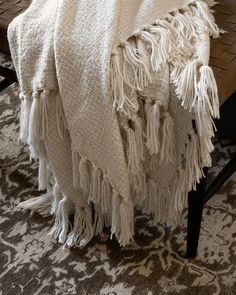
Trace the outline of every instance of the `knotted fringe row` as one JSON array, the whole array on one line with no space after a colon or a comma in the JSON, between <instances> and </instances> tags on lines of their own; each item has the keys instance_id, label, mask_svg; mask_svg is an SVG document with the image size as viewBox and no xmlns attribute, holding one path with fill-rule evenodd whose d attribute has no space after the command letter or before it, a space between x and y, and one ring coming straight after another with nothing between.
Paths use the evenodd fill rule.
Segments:
<instances>
[{"instance_id":1,"label":"knotted fringe row","mask_svg":"<svg viewBox=\"0 0 236 295\"><path fill-rule=\"evenodd\" d=\"M111 59L111 86L113 94L114 109L121 115L120 123L125 135L124 141L127 149L127 161L130 175L131 191L139 191L132 188L137 187L140 182L143 169L143 163L138 156L139 152L138 146L140 142L134 135L135 131L132 124L132 114L135 113L134 109L127 110L128 101L130 101L130 92L135 91L142 92L152 81L153 74L159 71L168 64L171 70L170 78L175 87L176 93L183 107L193 113L195 118L196 128L189 136L189 140L186 145L185 166L179 168L179 175L168 189L168 194L158 187L156 192L151 183L151 191L155 192L149 194L153 200L147 197L146 202L146 208L155 208L153 202L157 202L153 196L162 195L164 200L161 208L154 212L164 212L163 221L169 215L171 220L177 218L178 213L186 203L187 191L195 188L197 183L203 175L202 167L211 166L211 159L210 154L213 149L211 138L214 134L214 127L213 118L219 118L219 106L217 89L215 80L212 70L208 65L209 53L209 36L215 38L219 37L220 32L208 7L203 1L193 1L191 4L180 10L176 10L169 14L163 19L159 19L153 24L138 32L130 39L124 42L114 50L115 53ZM152 99L144 98L145 110L145 123L142 141L148 151L150 160L149 164L152 170L156 169L159 164L164 160L171 162L175 161L174 142L174 123L167 107ZM148 60L141 47L135 48L141 42L145 45L150 54ZM143 118L137 109L136 115ZM170 208L168 213L161 209ZM174 200L168 200L171 194ZM155 220L162 220L157 216ZM171 204L166 208L165 204ZM126 108L123 115L124 105Z\"/></svg>"},{"instance_id":2,"label":"knotted fringe row","mask_svg":"<svg viewBox=\"0 0 236 295\"><path fill-rule=\"evenodd\" d=\"M190 5L180 11L176 10L165 18L157 20L154 25L147 27L143 30L134 34L134 37L144 42L150 51L150 68L148 65L141 51L137 48L131 45L129 41L124 42L119 46L122 50L123 66L117 55L120 50L115 48L113 56L116 57L111 59L111 83L113 92L114 104L119 111L124 104L127 97L124 90L124 84L128 85L132 89L141 91L152 81L150 69L154 72L161 70L162 66L168 63L172 66L172 79L178 89L177 94L179 93L181 99L185 100L193 90L192 88L196 88L195 81L195 75L197 71L197 61L200 67L205 57L201 56L189 64L188 60L197 53L194 45L198 41L199 35L204 34L209 35L215 38L219 36L220 31L215 23L207 4L202 1L194 1ZM128 69L132 70L132 75L127 75ZM205 49L205 44L202 43L203 49ZM185 78L187 78L186 84L184 82ZM212 80L214 77L208 77ZM194 94L190 97L194 98Z\"/></svg>"},{"instance_id":3,"label":"knotted fringe row","mask_svg":"<svg viewBox=\"0 0 236 295\"><path fill-rule=\"evenodd\" d=\"M144 172L144 164L145 158L144 151L145 153L144 140L144 129L143 120L139 115L135 114L129 119L123 116L120 120L120 125L121 129L124 133L123 140L125 147L126 157L127 159L129 178L131 195L135 196L134 204L138 204L145 198L146 192L146 176Z\"/></svg>"},{"instance_id":4,"label":"knotted fringe row","mask_svg":"<svg viewBox=\"0 0 236 295\"><path fill-rule=\"evenodd\" d=\"M163 161L168 162L173 162L175 158L174 145L175 140L174 131L174 125L173 120L169 112L162 107L159 103L160 102L146 98L145 103L146 119L147 123L146 130L146 146L151 156L152 154L158 154L160 163Z\"/></svg>"},{"instance_id":5,"label":"knotted fringe row","mask_svg":"<svg viewBox=\"0 0 236 295\"><path fill-rule=\"evenodd\" d=\"M111 83L114 101L114 107L118 112L122 112L122 106L130 99L128 93L125 92L125 85L134 91L143 91L145 87L149 85L151 81L152 73L161 70L164 65L169 64L171 68L171 80L176 88L176 93L181 101L183 107L196 114L196 121L198 134L202 139L202 147L207 141L207 149L205 152L205 162L209 164L209 160L207 156L211 151L212 147L208 140L212 133L212 118L219 118L219 106L217 89L215 79L212 71L208 64L209 42L209 35L215 38L219 37L220 31L216 24L207 4L202 1L194 1L183 9L174 11L166 16L166 18L157 20L154 25L148 26L145 29L135 33L133 37L138 41L145 43L150 53L150 57L148 62L140 49L133 46L131 41L127 40L115 49L115 58L111 58ZM156 103L152 104L147 100L146 110L147 116L147 140L146 144L151 154L159 153L160 132L159 128L160 124L159 113L159 109ZM166 116L166 120L163 128L163 139L164 143L161 155L161 159L165 158L164 152L169 145L173 147L172 136L172 128L173 122L169 116ZM137 161L137 157L133 156L133 166L136 171L140 165ZM135 147L133 147L132 138L129 138L130 146L130 150L135 151ZM173 150L168 153L169 158L173 159ZM133 136L128 128L129 137ZM204 123L201 122L204 115ZM116 52L121 52L120 56ZM128 76L128 72L133 74ZM208 130L203 129L207 126Z\"/></svg>"},{"instance_id":6,"label":"knotted fringe row","mask_svg":"<svg viewBox=\"0 0 236 295\"><path fill-rule=\"evenodd\" d=\"M188 141L186 144L186 152L184 156L185 165L178 168L178 173L173 180L168 187L160 187L153 179L149 178L147 180L147 197L144 201L143 206L143 212L147 213L152 215L155 225L159 222L166 222L171 224L176 221L180 218L180 214L187 205L187 200L188 192L193 189L196 189L196 185L204 175L203 171L201 167L205 167L202 164L203 159L201 153L200 140L193 128L190 134L189 133Z\"/></svg>"},{"instance_id":7,"label":"knotted fringe row","mask_svg":"<svg viewBox=\"0 0 236 295\"><path fill-rule=\"evenodd\" d=\"M124 200L111 185L106 174L99 168L94 165L87 159L80 156L78 151L73 147L72 147L74 179L75 188L82 189L84 196L86 196L88 201L88 206L93 207L94 213L93 227L94 235L103 235L104 226L111 226L111 236L115 234L121 245L127 245L132 238L134 230L133 226L134 212L134 206L131 200ZM71 242L67 244L67 246L71 245Z\"/></svg>"},{"instance_id":8,"label":"knotted fringe row","mask_svg":"<svg viewBox=\"0 0 236 295\"><path fill-rule=\"evenodd\" d=\"M29 146L31 158L39 160L38 185L38 190L44 190L50 188L50 176L51 174L46 153L45 146L45 140L48 140L48 109L49 99L54 99L53 95L57 94L57 91L42 90L38 90L27 94L20 93L21 105L20 128L20 133L19 138L23 143L27 143ZM66 125L62 107L61 103L59 98L56 98L57 112L57 118L58 134L62 137L65 132Z\"/></svg>"}]
</instances>

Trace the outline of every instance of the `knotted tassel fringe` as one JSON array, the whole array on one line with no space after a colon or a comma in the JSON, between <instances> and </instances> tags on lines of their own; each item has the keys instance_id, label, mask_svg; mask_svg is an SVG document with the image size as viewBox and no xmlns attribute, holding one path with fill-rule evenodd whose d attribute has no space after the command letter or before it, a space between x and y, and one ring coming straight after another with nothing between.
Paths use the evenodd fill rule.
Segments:
<instances>
[{"instance_id":1,"label":"knotted tassel fringe","mask_svg":"<svg viewBox=\"0 0 236 295\"><path fill-rule=\"evenodd\" d=\"M119 59L118 54L116 51L113 51L111 57L111 85L113 96L113 110L117 109L118 110L122 109L124 105L124 103L127 98L124 92L123 77L121 72Z\"/></svg>"},{"instance_id":2,"label":"knotted tassel fringe","mask_svg":"<svg viewBox=\"0 0 236 295\"><path fill-rule=\"evenodd\" d=\"M170 32L164 28L155 26L153 26L149 28L150 33L155 35L158 40L158 55L155 55L156 61L155 67L154 71L160 71L165 64L166 64L169 59L169 58L171 51L171 43ZM154 47L157 44L153 44ZM153 49L152 49L153 51L155 50Z\"/></svg>"},{"instance_id":3,"label":"knotted tassel fringe","mask_svg":"<svg viewBox=\"0 0 236 295\"><path fill-rule=\"evenodd\" d=\"M138 174L138 171L141 169L140 164L138 153L135 133L134 130L127 125L123 127L126 133L127 137L127 145L128 145L127 149L128 167L129 171L132 171L133 174Z\"/></svg>"},{"instance_id":4,"label":"knotted tassel fringe","mask_svg":"<svg viewBox=\"0 0 236 295\"><path fill-rule=\"evenodd\" d=\"M57 183L55 183L53 187L53 200L51 206L51 212L50 210L51 215L55 215L57 211L60 200L62 196L61 192L60 191Z\"/></svg>"},{"instance_id":5,"label":"knotted tassel fringe","mask_svg":"<svg viewBox=\"0 0 236 295\"><path fill-rule=\"evenodd\" d=\"M162 126L161 131L161 137L162 139L160 147L160 161L173 162L175 158L175 140L174 127L174 123L172 117L171 117L169 112L165 111L162 115L164 117Z\"/></svg>"},{"instance_id":6,"label":"knotted tassel fringe","mask_svg":"<svg viewBox=\"0 0 236 295\"><path fill-rule=\"evenodd\" d=\"M144 160L144 148L143 131L143 119L137 115L132 117L132 121L134 125L134 129L136 142L137 148L137 154L140 162L143 162Z\"/></svg>"},{"instance_id":7,"label":"knotted tassel fringe","mask_svg":"<svg viewBox=\"0 0 236 295\"><path fill-rule=\"evenodd\" d=\"M68 129L67 122L65 116L61 99L60 95L58 94L56 98L56 109L57 127L57 131L59 136L62 140L64 139L66 134L66 130Z\"/></svg>"},{"instance_id":8,"label":"knotted tassel fringe","mask_svg":"<svg viewBox=\"0 0 236 295\"><path fill-rule=\"evenodd\" d=\"M94 235L94 231L92 223L92 215L91 208L88 204L88 206L81 208L77 206L76 207L74 215L74 219L73 228L72 230L69 234L65 244L68 247L82 247L86 245L92 238Z\"/></svg>"},{"instance_id":9,"label":"knotted tassel fringe","mask_svg":"<svg viewBox=\"0 0 236 295\"><path fill-rule=\"evenodd\" d=\"M79 170L80 158L78 152L72 147L72 158L73 174L73 186L78 189L79 189L80 185L80 177Z\"/></svg>"},{"instance_id":10,"label":"knotted tassel fringe","mask_svg":"<svg viewBox=\"0 0 236 295\"><path fill-rule=\"evenodd\" d=\"M48 165L46 157L42 158L39 158L39 163L38 180L38 190L44 190L48 188L49 188L50 168L49 170Z\"/></svg>"},{"instance_id":11,"label":"knotted tassel fringe","mask_svg":"<svg viewBox=\"0 0 236 295\"><path fill-rule=\"evenodd\" d=\"M152 81L151 76L151 75L145 62L142 56L142 54L137 48L130 46L128 42L127 42L123 45L123 53L124 61L123 74L124 80L129 87L131 87L131 89L135 89L140 91ZM130 81L130 79L127 74L127 70L128 66L129 65L133 71L133 81Z\"/></svg>"},{"instance_id":12,"label":"knotted tassel fringe","mask_svg":"<svg viewBox=\"0 0 236 295\"><path fill-rule=\"evenodd\" d=\"M111 219L112 223L111 228L111 239L114 234L117 238L120 232L121 228L121 219L120 212L121 198L118 193L114 190L113 189L112 202L112 215Z\"/></svg>"},{"instance_id":13,"label":"knotted tassel fringe","mask_svg":"<svg viewBox=\"0 0 236 295\"><path fill-rule=\"evenodd\" d=\"M213 38L218 38L220 34L220 31L217 25L213 16L210 12L208 5L202 1L196 1L196 7L195 11L197 11L197 15L204 21L206 25L209 29L210 33Z\"/></svg>"},{"instance_id":14,"label":"knotted tassel fringe","mask_svg":"<svg viewBox=\"0 0 236 295\"><path fill-rule=\"evenodd\" d=\"M133 205L131 201L128 201L122 200L120 207L120 218L121 222L120 229L120 233L118 237L119 242L121 246L125 246L126 245L132 240L133 240L134 230L134 209Z\"/></svg>"},{"instance_id":15,"label":"knotted tassel fringe","mask_svg":"<svg viewBox=\"0 0 236 295\"><path fill-rule=\"evenodd\" d=\"M218 91L217 86L212 69L209 66L205 65L200 68L200 79L197 86L197 98L200 105L199 104L196 110L200 112L203 109L208 109L210 113L213 118L219 118L219 106Z\"/></svg>"},{"instance_id":16,"label":"knotted tassel fringe","mask_svg":"<svg viewBox=\"0 0 236 295\"><path fill-rule=\"evenodd\" d=\"M121 246L123 246L127 245L130 241L131 240L133 240L134 230L134 209L133 205L131 201L121 200L121 198L117 192L113 190L112 211L112 217L111 238L115 234Z\"/></svg>"},{"instance_id":17,"label":"knotted tassel fringe","mask_svg":"<svg viewBox=\"0 0 236 295\"><path fill-rule=\"evenodd\" d=\"M35 197L23 202L19 203L18 207L23 209L24 210L30 210L34 212L37 212L43 216L49 216L50 214L51 204L53 199L53 195L51 191L41 196L35 198Z\"/></svg>"},{"instance_id":18,"label":"knotted tassel fringe","mask_svg":"<svg viewBox=\"0 0 236 295\"><path fill-rule=\"evenodd\" d=\"M64 197L61 201L60 199L55 217L55 222L53 227L49 233L49 235L55 237L53 238L58 238L59 243L64 244L67 238L67 235L69 227L69 215L71 211L71 204L69 200Z\"/></svg>"},{"instance_id":19,"label":"knotted tassel fringe","mask_svg":"<svg viewBox=\"0 0 236 295\"><path fill-rule=\"evenodd\" d=\"M40 132L42 124L40 97L40 93L38 92L34 92L33 95L33 99L31 108L30 112L29 123L29 130L28 143L30 148L31 154L33 158L37 159L40 154L42 154L40 150L39 137Z\"/></svg>"},{"instance_id":20,"label":"knotted tassel fringe","mask_svg":"<svg viewBox=\"0 0 236 295\"><path fill-rule=\"evenodd\" d=\"M185 174L186 180L186 185L188 185L188 191L192 190L192 189L196 190L196 185L200 180L203 174L201 162L200 147L199 139L197 135L193 130L190 136L190 140L187 146L186 155L186 166L185 170L186 176Z\"/></svg>"},{"instance_id":21,"label":"knotted tassel fringe","mask_svg":"<svg viewBox=\"0 0 236 295\"><path fill-rule=\"evenodd\" d=\"M190 62L189 62L182 72L179 77L175 77L173 81L176 87L176 92L178 96L182 101L181 105L185 108L191 110L193 102L196 98L198 73L199 62L198 60L194 60Z\"/></svg>"},{"instance_id":22,"label":"knotted tassel fringe","mask_svg":"<svg viewBox=\"0 0 236 295\"><path fill-rule=\"evenodd\" d=\"M103 213L102 215L101 206L97 204L95 204L94 207L95 208L94 223L93 228L94 226L94 232L95 236L98 235L102 236L104 235L103 232L104 227L105 223L105 219Z\"/></svg>"},{"instance_id":23,"label":"knotted tassel fringe","mask_svg":"<svg viewBox=\"0 0 236 295\"><path fill-rule=\"evenodd\" d=\"M20 139L23 143L27 143L28 142L29 130L29 124L31 105L31 101L29 97L22 94L20 94L21 104L20 124L20 130L19 141Z\"/></svg>"},{"instance_id":24,"label":"knotted tassel fringe","mask_svg":"<svg viewBox=\"0 0 236 295\"><path fill-rule=\"evenodd\" d=\"M103 177L101 191L101 208L102 214L106 214L109 215L111 214L112 204L112 188L106 176L104 175ZM108 217L109 219L109 216Z\"/></svg>"},{"instance_id":25,"label":"knotted tassel fringe","mask_svg":"<svg viewBox=\"0 0 236 295\"><path fill-rule=\"evenodd\" d=\"M80 187L83 191L85 195L88 195L90 190L91 178L91 174L89 164L87 160L81 157L79 165L80 181Z\"/></svg>"},{"instance_id":26,"label":"knotted tassel fringe","mask_svg":"<svg viewBox=\"0 0 236 295\"><path fill-rule=\"evenodd\" d=\"M160 111L159 106L157 102L152 103L152 101L146 100L146 109L147 125L146 130L147 128L147 138L146 145L151 155L152 154L157 154L159 150L159 144L160 146L159 137L160 115Z\"/></svg>"},{"instance_id":27,"label":"knotted tassel fringe","mask_svg":"<svg viewBox=\"0 0 236 295\"><path fill-rule=\"evenodd\" d=\"M96 167L93 167L92 172L91 182L89 198L88 197L88 202L92 201L92 202L96 204L100 204L101 198L101 193L102 177L102 173L100 169Z\"/></svg>"},{"instance_id":28,"label":"knotted tassel fringe","mask_svg":"<svg viewBox=\"0 0 236 295\"><path fill-rule=\"evenodd\" d=\"M147 31L140 31L142 32L135 33L135 36L140 38L141 39L149 45L151 49L151 55L150 60L152 68L152 69L154 72L158 70L158 62L159 58L158 53L159 53L158 48L158 44L157 40L154 35Z\"/></svg>"}]
</instances>

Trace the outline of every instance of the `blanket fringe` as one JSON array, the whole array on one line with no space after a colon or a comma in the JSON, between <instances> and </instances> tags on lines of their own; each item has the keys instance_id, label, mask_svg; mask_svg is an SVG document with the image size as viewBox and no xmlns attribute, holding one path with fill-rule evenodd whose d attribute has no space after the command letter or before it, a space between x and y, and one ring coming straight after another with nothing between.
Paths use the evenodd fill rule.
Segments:
<instances>
[{"instance_id":1,"label":"blanket fringe","mask_svg":"<svg viewBox=\"0 0 236 295\"><path fill-rule=\"evenodd\" d=\"M55 215L55 220L54 225L50 232L49 231L49 235L55 237L53 238L58 238L59 243L64 244L66 240L69 227L69 215L71 211L71 202L65 197L59 202L58 206L57 211Z\"/></svg>"},{"instance_id":2,"label":"blanket fringe","mask_svg":"<svg viewBox=\"0 0 236 295\"><path fill-rule=\"evenodd\" d=\"M51 191L41 196L36 198L32 198L23 202L19 203L18 207L24 210L31 210L32 212L36 212L42 215L43 216L48 216L51 214L51 210L50 209L53 198L53 195Z\"/></svg>"},{"instance_id":3,"label":"blanket fringe","mask_svg":"<svg viewBox=\"0 0 236 295\"><path fill-rule=\"evenodd\" d=\"M195 48L210 35L214 38L218 37L220 32L206 4L199 0L192 3L184 9L175 11L142 30L135 33L134 37L144 45L150 53L150 57L148 61L140 48L136 48L135 42L127 40L112 52L111 61L111 86L113 97L113 108L118 112L119 120L124 137L125 147L132 199L128 200L124 199L111 184L105 171L96 166L87 159L80 156L78 151L72 147L73 177L73 186L77 189L81 189L89 202L80 206L73 203L62 194L56 182L50 190L50 177L51 173L47 158L44 141L48 139L48 100L51 92L39 90L35 91L30 94L21 94L20 140L29 144L32 158L39 159L39 190L47 189L47 193L37 198L22 202L19 206L24 209L29 209L46 216L51 214L55 216L55 223L49 234L68 247L81 247L88 243L94 235L102 235L105 226L111 226L111 238L114 234L121 245L126 245L133 239L134 231L134 205L144 202L144 212L152 214L155 222L176 221L180 212L186 205L188 191L195 189L197 183L203 175L202 167L211 165L210 152L214 149L210 139L214 134L214 127L213 118L219 118L219 106L216 82L212 71L203 55L208 43L204 43L201 48ZM166 64L170 64L172 82L182 106L192 112L195 117L195 126L189 136L186 146L186 152L183 156L184 161L173 181L168 187L161 187L151 178L146 179L146 172L144 168L145 158L150 157L150 169L154 171L162 161L175 162L174 139L174 123L167 106L162 105L155 99L144 98L145 110L143 116L139 112L139 102L137 98L127 93L137 91L142 92L152 81L153 73L160 71ZM65 138L67 127L61 99L57 92L55 103L58 135L61 139ZM74 222L70 225L69 216L74 214Z\"/></svg>"},{"instance_id":4,"label":"blanket fringe","mask_svg":"<svg viewBox=\"0 0 236 295\"><path fill-rule=\"evenodd\" d=\"M146 98L145 102L145 106L147 122L146 131L147 136L146 140L146 145L150 153L151 154L158 153L159 149L160 142L159 141L159 136L160 116L160 108L157 101L153 102L152 100Z\"/></svg>"},{"instance_id":5,"label":"blanket fringe","mask_svg":"<svg viewBox=\"0 0 236 295\"><path fill-rule=\"evenodd\" d=\"M111 235L111 239L114 234L116 236L121 246L125 246L126 245L133 239L134 231L134 207L131 201L125 200L122 199L116 191L113 191L112 204L112 218Z\"/></svg>"},{"instance_id":6,"label":"blanket fringe","mask_svg":"<svg viewBox=\"0 0 236 295\"><path fill-rule=\"evenodd\" d=\"M162 113L163 121L161 131L161 136L160 155L160 161L170 162L174 162L175 158L175 143L174 124L173 119L168 111L166 111Z\"/></svg>"},{"instance_id":7,"label":"blanket fringe","mask_svg":"<svg viewBox=\"0 0 236 295\"><path fill-rule=\"evenodd\" d=\"M27 143L29 134L29 125L30 111L32 102L30 98L30 97L27 96L20 93L19 98L20 96L21 102L21 106L20 125L20 130L19 141L20 139L23 143Z\"/></svg>"},{"instance_id":8,"label":"blanket fringe","mask_svg":"<svg viewBox=\"0 0 236 295\"><path fill-rule=\"evenodd\" d=\"M113 61L112 73L114 106L117 111L121 111L125 103L126 97L124 94L124 84L128 85L131 89L141 91L152 81L150 69L154 72L159 71L163 65L170 63L172 68L171 77L173 83L176 87L176 92L184 108L197 113L206 106L209 115L215 118L219 118L219 108L217 88L214 76L209 66L206 56L209 49L209 35L215 38L219 37L220 31L216 24L207 4L199 0L192 3L182 11L177 10L167 16L163 19L157 20L155 24L147 27L141 31L135 32L134 36L136 39L145 43L150 52L149 65L147 62L140 49L136 48L129 40L122 44L114 51L123 53L115 55L115 68ZM158 127L158 121L154 113L158 112L156 104L148 109L150 113L147 131L156 135ZM148 136L151 142L147 142L147 146L151 153L157 153L158 149L157 139L152 136ZM133 75L127 75L130 70ZM123 71L120 69L123 62ZM188 62L189 58L192 61ZM122 101L122 103L117 102Z\"/></svg>"},{"instance_id":9,"label":"blanket fringe","mask_svg":"<svg viewBox=\"0 0 236 295\"><path fill-rule=\"evenodd\" d=\"M92 212L91 208L88 204L85 208L81 208L78 206L76 206L74 216L74 222L72 231L68 234L67 241L66 239L65 245L70 248L71 247L82 247L86 245L92 238L94 235L94 230L92 222Z\"/></svg>"}]
</instances>

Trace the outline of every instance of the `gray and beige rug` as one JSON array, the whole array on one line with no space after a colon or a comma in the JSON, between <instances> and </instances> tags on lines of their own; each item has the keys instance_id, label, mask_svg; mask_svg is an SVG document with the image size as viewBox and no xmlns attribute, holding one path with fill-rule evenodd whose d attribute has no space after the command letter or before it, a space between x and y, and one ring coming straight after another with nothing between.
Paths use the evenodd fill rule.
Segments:
<instances>
[{"instance_id":1,"label":"gray and beige rug","mask_svg":"<svg viewBox=\"0 0 236 295\"><path fill-rule=\"evenodd\" d=\"M193 260L185 260L186 216L180 226L171 230L161 225L154 227L146 215L137 215L136 226L135 242L126 248L119 248L117 241L111 241L108 236L95 238L85 249L63 249L57 242L47 235L52 223L50 218L44 218L37 214L30 216L29 212L24 213L17 208L17 204L21 201L37 195L37 163L30 161L27 149L17 141L19 129L19 100L17 96L18 86L14 85L0 93L0 270L0 295L18 294L31 295L64 295L68 294L85 295L162 295L166 294L173 295L227 295L236 294L236 174L231 178L213 199L209 202L204 211L204 220L202 226L198 257ZM216 174L233 151L234 147L222 147L216 142L216 150L214 154L214 162L218 164L211 169L211 177ZM10 61L0 55L0 63L11 65Z\"/></svg>"}]
</instances>

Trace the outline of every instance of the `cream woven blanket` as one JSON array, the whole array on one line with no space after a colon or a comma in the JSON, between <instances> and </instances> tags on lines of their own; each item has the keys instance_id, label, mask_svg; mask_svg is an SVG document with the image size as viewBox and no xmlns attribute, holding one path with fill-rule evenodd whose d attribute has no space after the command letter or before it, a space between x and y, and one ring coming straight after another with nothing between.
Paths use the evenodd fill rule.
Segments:
<instances>
[{"instance_id":1,"label":"cream woven blanket","mask_svg":"<svg viewBox=\"0 0 236 295\"><path fill-rule=\"evenodd\" d=\"M134 208L138 207L151 216L155 222L175 222L186 204L187 195L203 175L202 167L211 165L210 153L213 149L211 138L214 134L214 125L212 119L219 117L217 88L212 71L209 66L209 37L218 38L219 32L207 4L202 1L180 0L137 0L133 1L119 0L100 1L86 0L34 0L28 10L13 21L9 26L8 35L11 51L21 90L21 120L20 139L29 145L31 157L39 160L39 190L48 190L41 197L28 200L19 205L25 209L30 209L45 215L54 214L55 222L50 234L68 247L85 245L94 235L102 234L104 227L111 227L111 235L116 236L121 245L127 245L134 236ZM74 215L74 223L69 222L70 215Z\"/></svg>"}]
</instances>

